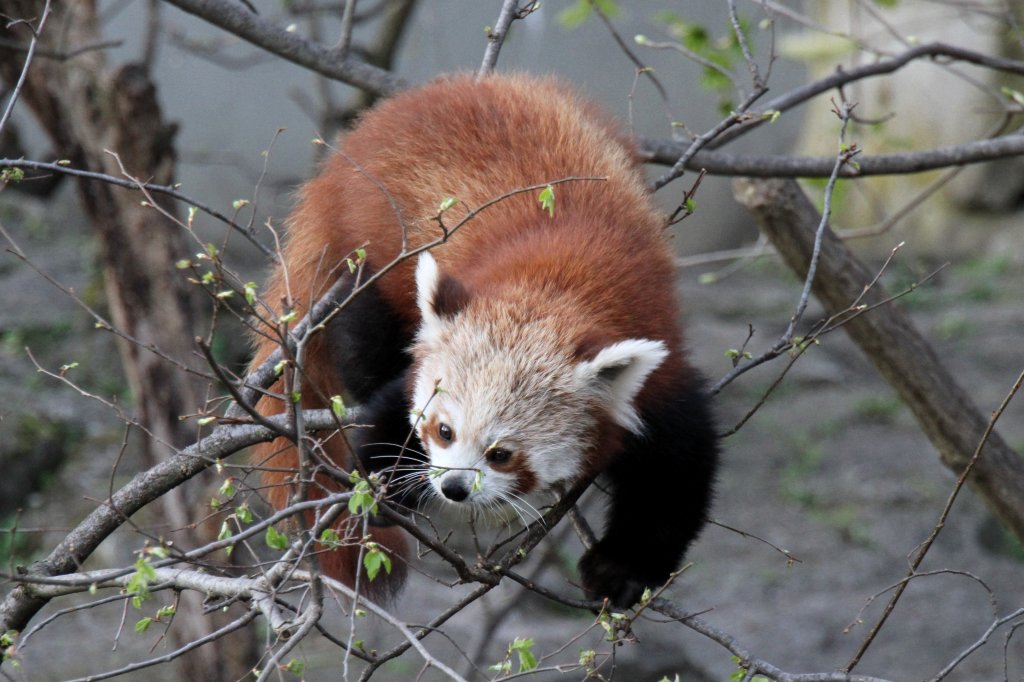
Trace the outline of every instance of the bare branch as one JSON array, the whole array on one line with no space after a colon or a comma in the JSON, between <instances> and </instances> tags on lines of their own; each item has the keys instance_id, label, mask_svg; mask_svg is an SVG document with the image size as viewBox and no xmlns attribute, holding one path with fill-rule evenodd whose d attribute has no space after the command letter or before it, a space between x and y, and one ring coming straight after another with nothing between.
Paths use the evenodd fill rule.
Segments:
<instances>
[{"instance_id":1,"label":"bare branch","mask_svg":"<svg viewBox=\"0 0 1024 682\"><path fill-rule=\"evenodd\" d=\"M746 671L745 680L749 680L759 673L779 682L886 682L879 678L851 674L843 672L827 673L796 674L788 673L771 664L756 657L738 642L736 638L720 630L697 616L683 612L671 602L663 599L654 599L649 608L672 619L720 644L739 659L739 666Z\"/></svg>"},{"instance_id":2,"label":"bare branch","mask_svg":"<svg viewBox=\"0 0 1024 682\"><path fill-rule=\"evenodd\" d=\"M841 109L835 110L841 121L838 143L838 150L829 179L824 192L824 209L816 229L808 267L796 309L782 335L771 348L759 357L744 363L737 364L726 376L719 380L711 390L712 395L717 394L721 389L740 375L778 356L791 346L797 325L802 319L810 299L811 289L816 275L822 242L831 212L832 198L840 170L858 153L856 146L847 147L845 143L845 135L853 106L844 102Z\"/></svg>"},{"instance_id":3,"label":"bare branch","mask_svg":"<svg viewBox=\"0 0 1024 682\"><path fill-rule=\"evenodd\" d=\"M946 465L960 474L987 429L988 420L946 369L930 344L917 332L907 315L895 306L881 306L846 323L843 327L908 406ZM735 195L754 215L762 231L769 237L790 267L801 275L805 274L813 245L813 232L821 216L794 181L737 180ZM1019 491L1024 489L1024 460L995 432L988 437L984 456L975 464L970 482L995 512L1018 537L1024 538L1024 505ZM891 296L878 284L865 294L864 287L875 277L833 233L827 231L823 242L815 294L831 315L846 308L861 296L861 304L869 308Z\"/></svg>"},{"instance_id":4,"label":"bare branch","mask_svg":"<svg viewBox=\"0 0 1024 682\"><path fill-rule=\"evenodd\" d=\"M0 119L0 132L2 132L12 114L28 75L28 72L33 60L40 35L50 14L50 0L46 0L41 16L36 27L31 29L32 35L26 53L25 61L18 79L11 94L7 105ZM21 23L31 26L27 21Z\"/></svg>"},{"instance_id":5,"label":"bare branch","mask_svg":"<svg viewBox=\"0 0 1024 682\"><path fill-rule=\"evenodd\" d=\"M1024 154L1024 135L1011 134L995 138L936 148L928 151L870 155L860 155L856 168L846 166L840 172L840 177L863 177L881 175L911 174L948 167L977 163ZM686 170L705 170L712 175L738 176L755 178L816 177L829 177L834 161L832 157L801 157L786 155L752 155L705 151L698 151L685 160ZM639 138L639 148L646 161L667 165L676 164L689 150L689 146L665 139Z\"/></svg>"},{"instance_id":6,"label":"bare branch","mask_svg":"<svg viewBox=\"0 0 1024 682\"><path fill-rule=\"evenodd\" d=\"M167 196L192 206L218 220L237 231L266 256L273 256L272 251L256 239L254 232L238 224L220 212L179 192L177 187L140 182L132 179L121 178L107 174L73 168L61 161L51 163L20 159L6 159L0 159L0 167L17 168L57 173L97 181L131 190L144 191Z\"/></svg>"},{"instance_id":7,"label":"bare branch","mask_svg":"<svg viewBox=\"0 0 1024 682\"><path fill-rule=\"evenodd\" d=\"M123 523L125 518L211 466L218 460L252 444L273 440L278 436L277 432L262 426L243 424L220 425L203 439L155 466L136 475L111 498L108 503L96 509L70 532L47 557L36 566L34 572L41 576L66 574L78 567L100 543ZM46 602L23 585L13 589L0 604L0 630L20 630ZM328 410L305 411L305 417L310 429L334 429L337 418ZM266 419L287 429L286 415L275 415ZM349 419L358 419L358 411L350 410Z\"/></svg>"},{"instance_id":8,"label":"bare branch","mask_svg":"<svg viewBox=\"0 0 1024 682\"><path fill-rule=\"evenodd\" d=\"M524 18L537 9L540 4L532 0L526 0L529 4L521 8L519 6L519 0L503 0L501 9L495 26L490 30L487 36L487 45L482 62L477 74L478 79L482 78L494 70L499 54L513 21Z\"/></svg>"},{"instance_id":9,"label":"bare branch","mask_svg":"<svg viewBox=\"0 0 1024 682\"><path fill-rule=\"evenodd\" d=\"M956 61L962 61L1005 73L1024 75L1024 62L996 57L983 53L939 42L934 42L913 47L889 59L848 70L840 68L833 74L787 92L765 103L763 110L784 112L819 95L852 82L895 72L914 61L926 57L933 58L944 57ZM763 119L751 119L720 137L711 147L718 147L764 123Z\"/></svg>"},{"instance_id":10,"label":"bare branch","mask_svg":"<svg viewBox=\"0 0 1024 682\"><path fill-rule=\"evenodd\" d=\"M183 10L240 37L257 46L287 60L305 67L327 77L382 95L392 94L406 87L406 83L392 73L351 57L335 48L328 48L305 39L278 26L272 24L240 6L224 0L164 0Z\"/></svg>"},{"instance_id":11,"label":"bare branch","mask_svg":"<svg viewBox=\"0 0 1024 682\"><path fill-rule=\"evenodd\" d=\"M909 568L908 577L913 576L944 527L953 505L969 476L977 464L984 448L992 434L996 423L1024 384L1024 372L1023 370L999 406L993 413L977 445L971 458L960 474L932 531L915 555ZM908 579L899 585L890 599L878 621L870 631L844 670L851 671L859 662L898 603L910 581Z\"/></svg>"},{"instance_id":12,"label":"bare branch","mask_svg":"<svg viewBox=\"0 0 1024 682\"><path fill-rule=\"evenodd\" d=\"M990 638L995 632L999 628L1013 620L1024 617L1024 608L1021 608L1001 618L997 618L976 642L972 643L969 647L959 654L928 682L939 682L945 678L971 654L988 642Z\"/></svg>"}]
</instances>

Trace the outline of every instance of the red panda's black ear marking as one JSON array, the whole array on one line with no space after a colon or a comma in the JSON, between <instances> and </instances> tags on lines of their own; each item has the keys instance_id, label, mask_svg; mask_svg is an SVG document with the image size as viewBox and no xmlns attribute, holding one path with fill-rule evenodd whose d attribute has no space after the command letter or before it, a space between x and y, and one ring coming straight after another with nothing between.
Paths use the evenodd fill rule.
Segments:
<instances>
[{"instance_id":1,"label":"red panda's black ear marking","mask_svg":"<svg viewBox=\"0 0 1024 682\"><path fill-rule=\"evenodd\" d=\"M445 274L441 278L437 285L433 300L431 303L436 315L442 318L453 316L467 306L471 295L462 284L452 276Z\"/></svg>"},{"instance_id":2,"label":"red panda's black ear marking","mask_svg":"<svg viewBox=\"0 0 1024 682\"><path fill-rule=\"evenodd\" d=\"M437 342L442 332L444 320L456 314L468 304L470 297L468 290L455 278L441 272L434 257L427 251L419 256L416 272L417 306L421 316L421 324L417 337L419 341L429 343Z\"/></svg>"}]
</instances>

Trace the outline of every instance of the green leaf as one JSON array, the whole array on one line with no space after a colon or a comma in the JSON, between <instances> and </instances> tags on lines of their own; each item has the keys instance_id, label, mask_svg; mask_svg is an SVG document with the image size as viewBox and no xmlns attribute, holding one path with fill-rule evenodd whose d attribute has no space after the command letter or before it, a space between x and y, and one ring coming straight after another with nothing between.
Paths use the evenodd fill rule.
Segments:
<instances>
[{"instance_id":1,"label":"green leaf","mask_svg":"<svg viewBox=\"0 0 1024 682\"><path fill-rule=\"evenodd\" d=\"M566 29L573 29L583 24L592 15L592 9L590 0L577 0L576 4L562 10L556 17L556 21ZM617 3L613 0L593 0L593 4L604 13L608 16L613 18L619 14L619 8Z\"/></svg>"},{"instance_id":2,"label":"green leaf","mask_svg":"<svg viewBox=\"0 0 1024 682\"><path fill-rule=\"evenodd\" d=\"M511 661L507 659L499 663L489 666L489 670L494 671L504 676L511 674Z\"/></svg>"},{"instance_id":3,"label":"green leaf","mask_svg":"<svg viewBox=\"0 0 1024 682\"><path fill-rule=\"evenodd\" d=\"M443 213L449 210L459 203L458 199L454 197L446 197L439 205L438 213Z\"/></svg>"},{"instance_id":4,"label":"green leaf","mask_svg":"<svg viewBox=\"0 0 1024 682\"><path fill-rule=\"evenodd\" d=\"M304 664L296 659L291 659L285 667L284 669L288 672L298 676L302 676L304 669Z\"/></svg>"},{"instance_id":5,"label":"green leaf","mask_svg":"<svg viewBox=\"0 0 1024 682\"><path fill-rule=\"evenodd\" d=\"M372 581L377 577L382 566L389 575L391 572L392 566L390 557L377 546L376 543L367 543L367 550L364 556L363 563L367 573L368 578Z\"/></svg>"},{"instance_id":6,"label":"green leaf","mask_svg":"<svg viewBox=\"0 0 1024 682\"><path fill-rule=\"evenodd\" d=\"M17 168L6 168L0 171L0 182L12 182L16 183L22 181L24 178L24 173L23 169Z\"/></svg>"},{"instance_id":7,"label":"green leaf","mask_svg":"<svg viewBox=\"0 0 1024 682\"><path fill-rule=\"evenodd\" d=\"M256 299L256 292L258 288L257 283L249 281L244 286L244 294L246 302L250 305L253 305Z\"/></svg>"},{"instance_id":8,"label":"green leaf","mask_svg":"<svg viewBox=\"0 0 1024 682\"><path fill-rule=\"evenodd\" d=\"M225 497L230 498L234 496L236 491L234 477L228 476L219 488L218 494Z\"/></svg>"},{"instance_id":9,"label":"green leaf","mask_svg":"<svg viewBox=\"0 0 1024 682\"><path fill-rule=\"evenodd\" d=\"M246 502L242 504L237 507L236 506L235 515L243 524L250 524L253 520L253 514L251 509Z\"/></svg>"},{"instance_id":10,"label":"green leaf","mask_svg":"<svg viewBox=\"0 0 1024 682\"><path fill-rule=\"evenodd\" d=\"M327 548L332 549L339 547L341 544L338 533L333 529L328 528L323 530L318 541Z\"/></svg>"},{"instance_id":11,"label":"green leaf","mask_svg":"<svg viewBox=\"0 0 1024 682\"><path fill-rule=\"evenodd\" d=\"M268 526L265 537L266 544L271 548L280 551L286 550L288 546L288 539L286 534L282 533L272 526Z\"/></svg>"},{"instance_id":12,"label":"green leaf","mask_svg":"<svg viewBox=\"0 0 1024 682\"><path fill-rule=\"evenodd\" d=\"M1011 88L1005 86L1001 88L1001 93L1010 98L1019 105L1024 106L1024 96L1021 92Z\"/></svg>"},{"instance_id":13,"label":"green leaf","mask_svg":"<svg viewBox=\"0 0 1024 682\"><path fill-rule=\"evenodd\" d=\"M537 658L531 650L534 645L534 640L523 638L516 638L510 646L510 652L514 652L518 655L519 663L519 673L532 670L536 668L538 664Z\"/></svg>"},{"instance_id":14,"label":"green leaf","mask_svg":"<svg viewBox=\"0 0 1024 682\"><path fill-rule=\"evenodd\" d=\"M149 584L156 580L156 571L143 555L134 563L135 571L129 579L126 585L127 592L136 594L131 600L132 605L138 609L142 607L142 602L150 598L151 594L149 588Z\"/></svg>"},{"instance_id":15,"label":"green leaf","mask_svg":"<svg viewBox=\"0 0 1024 682\"><path fill-rule=\"evenodd\" d=\"M150 583L156 580L157 576L155 569L145 558L140 558L135 563L136 573L144 580L148 583Z\"/></svg>"},{"instance_id":16,"label":"green leaf","mask_svg":"<svg viewBox=\"0 0 1024 682\"><path fill-rule=\"evenodd\" d=\"M548 185L538 194L538 200L541 205L542 209L547 210L550 217L554 217L555 203L554 189L552 185Z\"/></svg>"},{"instance_id":17,"label":"green leaf","mask_svg":"<svg viewBox=\"0 0 1024 682\"><path fill-rule=\"evenodd\" d=\"M347 414L347 410L340 395L335 395L330 398L332 413L340 419L344 419Z\"/></svg>"},{"instance_id":18,"label":"green leaf","mask_svg":"<svg viewBox=\"0 0 1024 682\"><path fill-rule=\"evenodd\" d=\"M349 500L349 512L353 515L359 515L367 511L373 513L377 513L377 504L372 492L365 481L361 481L354 490L352 496Z\"/></svg>"},{"instance_id":19,"label":"green leaf","mask_svg":"<svg viewBox=\"0 0 1024 682\"><path fill-rule=\"evenodd\" d=\"M237 199L232 202L233 209L237 211L246 206L250 203L248 199Z\"/></svg>"},{"instance_id":20,"label":"green leaf","mask_svg":"<svg viewBox=\"0 0 1024 682\"><path fill-rule=\"evenodd\" d=\"M146 632L153 621L153 619L149 617L144 617L136 622L134 628L137 633L142 633Z\"/></svg>"},{"instance_id":21,"label":"green leaf","mask_svg":"<svg viewBox=\"0 0 1024 682\"><path fill-rule=\"evenodd\" d=\"M167 547L161 546L157 546L146 549L147 555L154 556L160 559L165 559L170 556L170 552Z\"/></svg>"}]
</instances>

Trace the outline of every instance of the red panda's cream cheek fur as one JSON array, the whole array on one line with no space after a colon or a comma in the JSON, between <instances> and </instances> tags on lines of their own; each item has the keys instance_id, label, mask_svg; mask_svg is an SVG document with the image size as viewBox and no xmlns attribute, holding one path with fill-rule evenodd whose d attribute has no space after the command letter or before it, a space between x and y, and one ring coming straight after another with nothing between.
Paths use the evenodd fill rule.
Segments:
<instances>
[{"instance_id":1,"label":"red panda's cream cheek fur","mask_svg":"<svg viewBox=\"0 0 1024 682\"><path fill-rule=\"evenodd\" d=\"M509 195L476 215L442 245L394 268L332 321L310 352L305 369L317 390L303 393L303 406L322 406L334 392L362 406L372 427L351 432L351 451L334 438L326 453L342 468L353 467L353 456L388 480L389 499L397 506L416 506L424 495L454 505L487 508L502 502L514 505L524 493L557 490L589 475L603 474L610 492L607 524L599 542L580 559L581 580L588 594L625 607L667 579L706 520L717 460L717 438L702 380L685 355L675 290L673 259L663 217L652 204L631 147L608 118L555 80L495 74L479 81L467 76L446 78L398 96L367 112L305 189L290 222L283 268L271 281L265 300L281 301L288 281L302 313L333 283L333 275L356 248L365 246L370 273L388 264L406 244L415 249L440 236L437 208L449 196L459 201L443 215L448 227L488 201ZM294 450L279 442L256 450L272 467L263 477L275 506L283 506L293 485ZM570 177L589 178L556 184L554 215L541 209L533 192L510 195L511 190ZM405 543L395 527L376 527L373 539L401 559ZM260 337L254 364L269 356L274 344ZM280 402L265 398L258 407L266 415L284 410ZM329 490L340 486L326 477L310 489ZM391 584L376 589L394 592L402 579L393 572ZM351 581L355 569L350 565L338 574ZM411 462L409 452L423 452L426 460ZM411 450L402 450L411 430L415 435Z\"/></svg>"}]
</instances>

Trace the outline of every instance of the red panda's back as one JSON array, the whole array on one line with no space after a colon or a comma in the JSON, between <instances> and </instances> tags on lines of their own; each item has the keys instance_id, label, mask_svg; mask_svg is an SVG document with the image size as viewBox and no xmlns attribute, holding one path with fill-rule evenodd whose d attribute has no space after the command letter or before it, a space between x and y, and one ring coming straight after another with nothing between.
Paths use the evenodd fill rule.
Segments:
<instances>
[{"instance_id":1,"label":"red panda's back","mask_svg":"<svg viewBox=\"0 0 1024 682\"><path fill-rule=\"evenodd\" d=\"M404 230L410 246L417 246L441 235L437 214L442 201L450 197L460 202L442 216L446 227L453 227L473 208L520 188L570 177L583 178L555 186L555 213L568 229L587 229L579 238L604 245L610 253L626 254L636 250L646 260L664 261L670 252L662 234L663 218L654 209L627 144L607 117L558 81L519 75L493 75L479 82L468 76L448 77L386 101L366 114L327 162L320 175L305 186L299 208L291 220L288 262L307 265L299 292L321 291L331 283L323 271L365 244L371 266L382 266L400 252ZM550 226L537 201L537 190L506 198L475 216L455 238L434 253L442 268L458 272L522 233ZM411 262L381 282L382 294L415 324Z\"/></svg>"}]
</instances>

